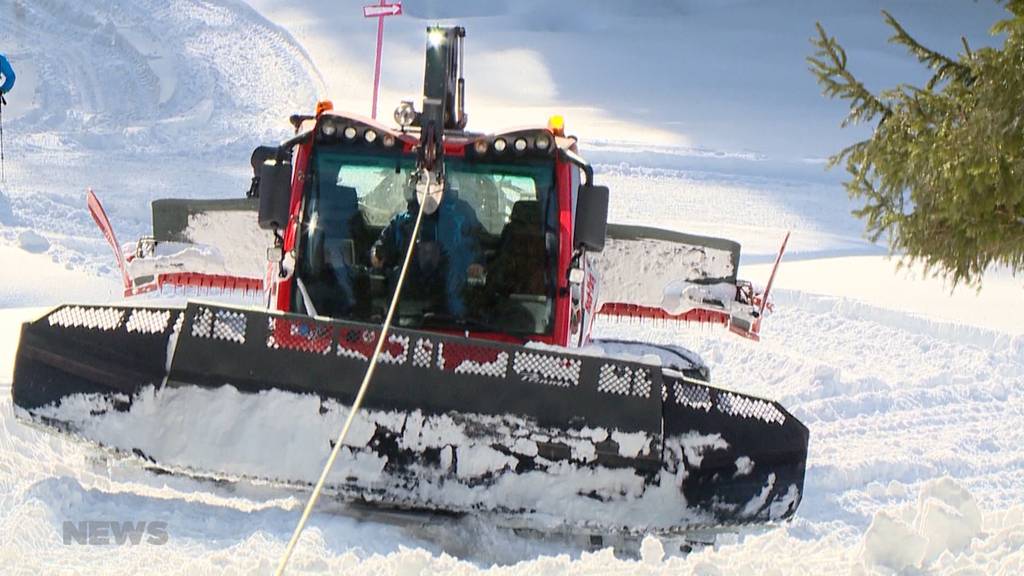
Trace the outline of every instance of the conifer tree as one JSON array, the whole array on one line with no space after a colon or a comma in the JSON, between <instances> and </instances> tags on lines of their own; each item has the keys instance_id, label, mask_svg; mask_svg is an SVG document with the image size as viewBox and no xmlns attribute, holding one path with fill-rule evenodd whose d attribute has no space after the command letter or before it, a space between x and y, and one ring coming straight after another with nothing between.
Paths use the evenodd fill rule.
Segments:
<instances>
[{"instance_id":1,"label":"conifer tree","mask_svg":"<svg viewBox=\"0 0 1024 576\"><path fill-rule=\"evenodd\" d=\"M991 33L1004 35L1003 47L972 50L965 38L956 60L921 45L887 11L882 14L894 33L889 41L904 47L932 72L930 80L922 87L905 84L874 94L849 71L845 50L817 23L816 53L807 60L827 96L848 101L851 111L842 124L875 123L872 137L844 149L830 159L829 166L844 165L850 179L844 184L850 196L864 203L854 214L864 219L868 236L874 241L885 236L892 251L925 262L926 268L957 283L980 284L983 271L993 263L1008 266L1015 275L1024 272L1024 0L1003 0L1010 17L995 24Z\"/></svg>"}]
</instances>

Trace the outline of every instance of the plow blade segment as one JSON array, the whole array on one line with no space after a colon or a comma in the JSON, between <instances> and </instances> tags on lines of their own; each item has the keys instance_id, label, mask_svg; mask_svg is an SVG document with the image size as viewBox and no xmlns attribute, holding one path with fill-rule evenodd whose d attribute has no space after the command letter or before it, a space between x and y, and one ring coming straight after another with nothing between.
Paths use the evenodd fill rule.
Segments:
<instances>
[{"instance_id":1,"label":"plow blade segment","mask_svg":"<svg viewBox=\"0 0 1024 576\"><path fill-rule=\"evenodd\" d=\"M139 240L133 253L126 260L125 274L129 280L126 297L161 289L165 286L192 287L200 291L223 290L257 292L263 289L263 280L268 269L266 251L276 243L272 234L259 228L257 222L257 199L198 200L185 199L163 199L152 202L153 235Z\"/></svg>"},{"instance_id":2,"label":"plow blade segment","mask_svg":"<svg viewBox=\"0 0 1024 576\"><path fill-rule=\"evenodd\" d=\"M82 306L64 305L52 311L44 318L23 325L15 362L12 390L13 403L21 408L32 409L52 404L77 394L99 394L120 395L125 402L143 385L159 385L165 375L168 340L181 311L161 308L137 308L114 306Z\"/></svg>"},{"instance_id":3,"label":"plow blade segment","mask_svg":"<svg viewBox=\"0 0 1024 576\"><path fill-rule=\"evenodd\" d=\"M739 399L774 404L702 386L711 408L679 402L675 388L679 383L657 366L542 347L519 346L462 337L398 329L388 336L374 380L339 461L328 480L329 494L389 507L514 515L522 526L636 532L674 532L692 527L786 517L798 503L807 442L791 451L794 429L798 444L802 426L784 411L781 432L772 421L750 418ZM185 473L222 478L250 478L301 487L314 483L353 400L379 333L380 327L204 303L189 303L184 310L160 310L160 317L145 324L142 309L79 306L62 308L25 328L26 336L18 355L13 391L20 415ZM773 460L765 445L772 437L788 442ZM67 342L89 342L69 349ZM65 310L76 310L73 322Z\"/></svg>"},{"instance_id":4,"label":"plow blade segment","mask_svg":"<svg viewBox=\"0 0 1024 576\"><path fill-rule=\"evenodd\" d=\"M764 309L764 297L759 301L752 285L737 278L741 247L737 242L725 239L688 234L645 227L609 224L607 245L601 254L588 255L589 261L601 283L597 308L600 314L609 316L717 324L725 326L738 335L757 341Z\"/></svg>"},{"instance_id":5,"label":"plow blade segment","mask_svg":"<svg viewBox=\"0 0 1024 576\"><path fill-rule=\"evenodd\" d=\"M603 363L597 358L567 355L494 342L397 329L391 334L365 403L371 409L419 410L427 414L443 414L452 411L490 416L514 415L535 421L538 426L568 428L588 426L660 435L660 373L651 367L626 363ZM377 326L295 316L189 304L170 371L169 384L185 383L213 387L228 383L242 391L255 393L272 388L293 392L318 394L350 405L356 394L379 331ZM626 370L648 383L643 394L620 397L615 410L606 409L614 396L601 389L602 371Z\"/></svg>"},{"instance_id":6,"label":"plow blade segment","mask_svg":"<svg viewBox=\"0 0 1024 576\"><path fill-rule=\"evenodd\" d=\"M728 315L731 303L737 296L737 273L740 256L740 245L734 241L637 226L609 224L606 247L601 253L588 256L596 273L601 279L601 287L598 293L598 308L602 313L621 314L626 308L669 316L680 316L696 308L714 310ZM638 263L649 263L638 270Z\"/></svg>"},{"instance_id":7,"label":"plow blade segment","mask_svg":"<svg viewBox=\"0 0 1024 576\"><path fill-rule=\"evenodd\" d=\"M662 287L675 282L683 282L695 284L736 284L741 249L740 244L731 240L631 225L608 224L605 250L594 256L600 272L610 278L602 284L602 301L627 302L642 305L661 305ZM645 270L643 276L651 284L646 293L637 294L632 285L637 284L636 261L659 262L656 270ZM638 297L649 301L637 301Z\"/></svg>"},{"instance_id":8,"label":"plow blade segment","mask_svg":"<svg viewBox=\"0 0 1024 576\"><path fill-rule=\"evenodd\" d=\"M214 218L221 224L229 222L235 225L233 229L243 230L247 228L258 230L257 221L258 199L220 199L208 200L186 199L160 199L152 202L153 237L159 242L177 242L181 243L202 242L196 238L195 230L203 219ZM227 236L234 238L247 236L243 231L241 234L232 234Z\"/></svg>"},{"instance_id":9,"label":"plow blade segment","mask_svg":"<svg viewBox=\"0 0 1024 576\"><path fill-rule=\"evenodd\" d=\"M664 440L667 459L677 461L686 475L682 491L691 506L707 511L723 524L773 521L790 517L800 503L808 451L809 430L776 402L717 388L688 379L676 379L666 375L666 389Z\"/></svg>"}]
</instances>

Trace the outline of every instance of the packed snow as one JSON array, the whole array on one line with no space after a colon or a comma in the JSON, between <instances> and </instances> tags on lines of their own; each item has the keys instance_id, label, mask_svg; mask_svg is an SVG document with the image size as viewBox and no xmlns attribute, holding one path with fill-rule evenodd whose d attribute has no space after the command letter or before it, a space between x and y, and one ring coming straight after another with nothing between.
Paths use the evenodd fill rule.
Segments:
<instances>
[{"instance_id":1,"label":"packed snow","mask_svg":"<svg viewBox=\"0 0 1024 576\"><path fill-rule=\"evenodd\" d=\"M671 474L662 480L661 487L645 487L644 476L630 469L592 469L563 462L537 461L538 470L520 474L508 473L518 465L515 453L536 457L539 441L568 445L576 461L587 462L597 459L597 443L612 439L622 457L634 457L651 452L652 438L644 432L628 433L600 428L544 429L516 417L430 415L365 409L345 440L346 453L355 463L332 470L327 486L342 493L351 485L382 494L394 502L428 503L446 510L537 510L529 515L534 525L554 527L600 523L615 526L649 525L653 530L701 520L696 511L689 509ZM247 395L228 385L212 390L170 384L160 390L146 387L125 411L114 410L112 400L96 395L76 396L58 405L41 408L37 414L66 422L84 437L110 448L136 449L167 468L196 473L216 471L215 477L268 479L300 486L314 484L349 409L333 401L276 390ZM395 433L399 450L454 449L456 474L466 483L445 482L446 467L415 466L421 481L410 490L403 479L383 475L387 457L376 454L368 445L379 428ZM681 439L683 449L694 468L700 468L699 454L709 449L729 447L720 437L707 438L692 434ZM491 448L527 429L536 431L518 439L510 456ZM754 514L765 505L763 497L745 504ZM105 318L97 318L91 324L106 330ZM615 504L624 497L631 499L628 506ZM181 430L171 436L166 430ZM496 479L485 482L485 474ZM223 456L231 451L230 462Z\"/></svg>"},{"instance_id":2,"label":"packed snow","mask_svg":"<svg viewBox=\"0 0 1024 576\"><path fill-rule=\"evenodd\" d=\"M750 0L629 3L406 0L403 17L387 19L380 109L383 119L400 99L419 99L424 26L441 19L467 26L467 95L471 125L481 129L540 124L559 112L596 166L598 181L612 187L612 221L735 239L744 245L739 277L764 284L785 231L794 231L759 344L714 329L608 320L597 323L597 336L687 346L702 355L717 385L776 399L811 429L810 455L801 506L791 523L718 535L714 543L683 555L675 542L646 538L633 555L501 530L480 517L395 519L328 501L317 509L290 565L290 573L410 574L999 574L1024 574L1024 279L993 269L981 290L956 288L886 257L886 249L865 240L836 174L822 172L822 159L861 134L838 131L843 105L823 99L804 63L816 19L847 46L851 63L874 89L923 76L915 61L889 46L878 9L887 8L927 44L955 53L963 33L974 47L993 42L985 32L1002 11L995 2L889 0L760 2ZM368 112L376 25L359 14L363 3L289 0L139 0L128 3L60 0L10 3L0 10L1 49L19 72L4 115L6 181L0 184L0 512L0 562L4 573L271 573L299 516L304 496L269 485L216 482L165 474L16 421L9 393L21 322L37 318L58 302L118 302L121 280L106 243L85 209L85 187L97 190L122 241L149 234L150 200L163 197L242 197L249 184L249 153L254 146L288 137L287 114L311 111L317 97L330 97L339 109ZM63 543L64 524L93 521L166 521L167 544L89 546ZM697 459L720 438L689 438L684 455ZM296 466L314 469L313 453L295 446ZM621 451L638 449L642 439L618 438ZM259 460L260 446L253 443L237 459ZM374 462L359 462L359 473L372 473ZM487 456L475 461L485 468L499 463ZM281 421L280 441L292 430ZM737 473L755 464L737 461Z\"/></svg>"}]
</instances>

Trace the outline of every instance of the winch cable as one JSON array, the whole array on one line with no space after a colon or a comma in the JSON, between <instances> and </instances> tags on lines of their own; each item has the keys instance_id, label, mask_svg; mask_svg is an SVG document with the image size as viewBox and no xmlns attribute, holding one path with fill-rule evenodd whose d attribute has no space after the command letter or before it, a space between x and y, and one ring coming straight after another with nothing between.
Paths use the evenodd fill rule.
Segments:
<instances>
[{"instance_id":1,"label":"winch cable","mask_svg":"<svg viewBox=\"0 0 1024 576\"><path fill-rule=\"evenodd\" d=\"M384 344L387 340L393 317L404 283L415 245L417 240L427 198L429 198L432 175L427 173L426 197L420 204L408 249L407 249L392 299L373 353L369 360L369 364L351 409L311 495L275 572L275 576L283 575L295 547L316 503L356 415L360 409L375 370Z\"/></svg>"}]
</instances>

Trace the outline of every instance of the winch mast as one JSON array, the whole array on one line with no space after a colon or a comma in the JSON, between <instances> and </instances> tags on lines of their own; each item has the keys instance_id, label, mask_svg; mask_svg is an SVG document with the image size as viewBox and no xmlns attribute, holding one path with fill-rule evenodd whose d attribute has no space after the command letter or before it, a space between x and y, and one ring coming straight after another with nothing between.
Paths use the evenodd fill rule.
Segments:
<instances>
[{"instance_id":1,"label":"winch mast","mask_svg":"<svg viewBox=\"0 0 1024 576\"><path fill-rule=\"evenodd\" d=\"M444 134L445 130L463 130L468 122L465 110L465 84L462 67L462 56L465 34L464 27L430 27L428 33L422 110L417 116L417 120L414 124L420 126L419 166L435 175L440 180L443 174Z\"/></svg>"}]
</instances>

